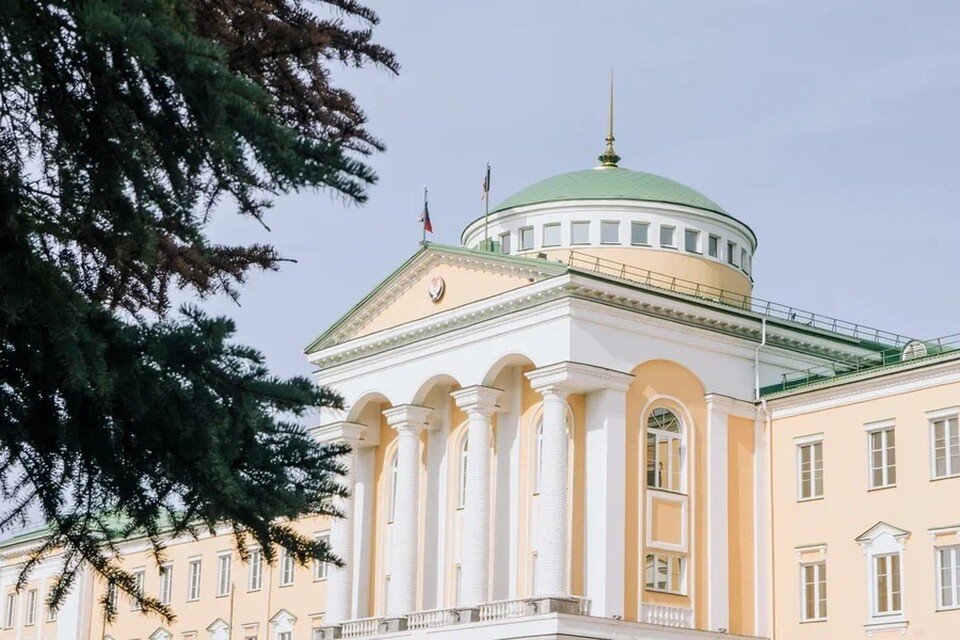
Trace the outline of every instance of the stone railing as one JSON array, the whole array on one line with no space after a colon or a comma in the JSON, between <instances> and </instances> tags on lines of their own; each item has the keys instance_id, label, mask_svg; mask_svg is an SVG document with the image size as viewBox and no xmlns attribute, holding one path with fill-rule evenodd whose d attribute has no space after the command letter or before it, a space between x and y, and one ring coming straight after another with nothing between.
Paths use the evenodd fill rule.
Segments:
<instances>
[{"instance_id":1,"label":"stone railing","mask_svg":"<svg viewBox=\"0 0 960 640\"><path fill-rule=\"evenodd\" d=\"M412 630L421 629L437 628L459 623L461 619L457 608L445 608L418 612L410 614L407 618L407 628Z\"/></svg>"},{"instance_id":2,"label":"stone railing","mask_svg":"<svg viewBox=\"0 0 960 640\"><path fill-rule=\"evenodd\" d=\"M645 603L641 605L641 621L647 623L670 627L687 628L693 628L693 610L687 608L663 605L649 604Z\"/></svg>"},{"instance_id":3,"label":"stone railing","mask_svg":"<svg viewBox=\"0 0 960 640\"><path fill-rule=\"evenodd\" d=\"M348 621L343 623L341 627L341 638L356 638L376 635L379 631L380 625L384 618L381 617L370 617Z\"/></svg>"},{"instance_id":4,"label":"stone railing","mask_svg":"<svg viewBox=\"0 0 960 640\"><path fill-rule=\"evenodd\" d=\"M507 619L532 615L535 611L533 604L533 599L529 598L504 600L481 604L479 608L479 619L482 621Z\"/></svg>"}]
</instances>

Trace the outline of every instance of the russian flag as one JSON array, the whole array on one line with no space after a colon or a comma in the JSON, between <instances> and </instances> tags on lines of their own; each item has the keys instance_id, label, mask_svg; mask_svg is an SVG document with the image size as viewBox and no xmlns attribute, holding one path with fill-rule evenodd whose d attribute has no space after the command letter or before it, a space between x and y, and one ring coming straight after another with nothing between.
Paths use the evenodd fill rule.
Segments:
<instances>
[{"instance_id":1,"label":"russian flag","mask_svg":"<svg viewBox=\"0 0 960 640\"><path fill-rule=\"evenodd\" d=\"M422 223L424 231L427 232L433 233L433 230L430 218L427 200L425 198L423 212L421 216L420 221Z\"/></svg>"}]
</instances>

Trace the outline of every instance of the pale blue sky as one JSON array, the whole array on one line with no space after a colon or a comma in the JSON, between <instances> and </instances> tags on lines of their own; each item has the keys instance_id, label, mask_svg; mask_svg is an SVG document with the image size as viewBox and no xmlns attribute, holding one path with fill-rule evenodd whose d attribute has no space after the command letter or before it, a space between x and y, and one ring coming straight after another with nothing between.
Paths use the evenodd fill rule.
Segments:
<instances>
[{"instance_id":1,"label":"pale blue sky","mask_svg":"<svg viewBox=\"0 0 960 640\"><path fill-rule=\"evenodd\" d=\"M492 1L477 3L424 0L415 3L369 2L382 15L377 39L395 51L403 67L398 78L376 69L336 73L339 81L356 94L370 116L370 128L389 145L373 162L380 177L364 207L346 207L326 193L302 193L278 199L267 220L273 233L223 212L215 219L210 233L221 241L270 241L296 262L278 273L256 274L243 292L239 309L225 300L210 301L206 308L235 317L241 340L262 350L278 375L310 373L301 349L417 249L422 188L428 184L436 242L458 243L462 227L481 213L480 186L485 161L493 164L492 199L496 203L524 186L557 173L593 166L603 144L607 76L613 66L617 83L617 148L624 166L674 178L706 194L753 228L760 240L754 264L756 295L921 338L960 332L956 283L960 190L960 2L813 1L795 2L565 1Z\"/></svg>"}]
</instances>

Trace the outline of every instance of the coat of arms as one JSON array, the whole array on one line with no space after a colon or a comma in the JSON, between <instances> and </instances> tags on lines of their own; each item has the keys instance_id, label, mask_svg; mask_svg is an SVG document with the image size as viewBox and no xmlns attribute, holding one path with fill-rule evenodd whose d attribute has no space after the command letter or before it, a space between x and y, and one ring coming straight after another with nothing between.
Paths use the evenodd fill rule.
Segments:
<instances>
[{"instance_id":1,"label":"coat of arms","mask_svg":"<svg viewBox=\"0 0 960 640\"><path fill-rule=\"evenodd\" d=\"M436 276L431 278L428 285L428 294L433 302L439 302L443 296L445 291L445 283L442 277Z\"/></svg>"}]
</instances>

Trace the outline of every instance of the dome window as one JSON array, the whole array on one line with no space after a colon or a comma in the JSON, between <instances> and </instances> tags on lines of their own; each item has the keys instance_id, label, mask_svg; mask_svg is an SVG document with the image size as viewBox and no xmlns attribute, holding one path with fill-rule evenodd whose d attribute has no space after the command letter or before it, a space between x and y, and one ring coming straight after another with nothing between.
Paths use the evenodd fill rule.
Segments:
<instances>
[{"instance_id":1,"label":"dome window","mask_svg":"<svg viewBox=\"0 0 960 640\"><path fill-rule=\"evenodd\" d=\"M685 229L684 233L685 251L693 253L703 253L700 246L701 242L701 235L700 231L693 229Z\"/></svg>"},{"instance_id":2,"label":"dome window","mask_svg":"<svg viewBox=\"0 0 960 640\"><path fill-rule=\"evenodd\" d=\"M637 246L649 246L649 224L644 222L639 222L635 221L631 223L631 244Z\"/></svg>"},{"instance_id":3,"label":"dome window","mask_svg":"<svg viewBox=\"0 0 960 640\"><path fill-rule=\"evenodd\" d=\"M708 240L708 256L715 258L719 258L720 243L720 239L718 236L710 234Z\"/></svg>"},{"instance_id":4,"label":"dome window","mask_svg":"<svg viewBox=\"0 0 960 640\"><path fill-rule=\"evenodd\" d=\"M730 265L734 266L738 266L738 254L737 245L733 242L727 241L727 261Z\"/></svg>"},{"instance_id":5,"label":"dome window","mask_svg":"<svg viewBox=\"0 0 960 640\"><path fill-rule=\"evenodd\" d=\"M579 221L571 223L571 244L578 245L590 244L590 236L589 229L590 223L587 221Z\"/></svg>"},{"instance_id":6,"label":"dome window","mask_svg":"<svg viewBox=\"0 0 960 640\"><path fill-rule=\"evenodd\" d=\"M601 221L601 244L620 244L619 231L619 221Z\"/></svg>"},{"instance_id":7,"label":"dome window","mask_svg":"<svg viewBox=\"0 0 960 640\"><path fill-rule=\"evenodd\" d=\"M519 235L519 248L521 251L532 250L534 245L534 232L533 227L520 228Z\"/></svg>"},{"instance_id":8,"label":"dome window","mask_svg":"<svg viewBox=\"0 0 960 640\"><path fill-rule=\"evenodd\" d=\"M677 249L676 240L676 230L674 226L661 225L660 230L660 247Z\"/></svg>"},{"instance_id":9,"label":"dome window","mask_svg":"<svg viewBox=\"0 0 960 640\"><path fill-rule=\"evenodd\" d=\"M500 245L501 253L506 254L511 254L511 234L507 232L500 235Z\"/></svg>"},{"instance_id":10,"label":"dome window","mask_svg":"<svg viewBox=\"0 0 960 640\"><path fill-rule=\"evenodd\" d=\"M543 226L542 245L544 247L555 247L561 245L561 225L558 223L551 223Z\"/></svg>"}]
</instances>

